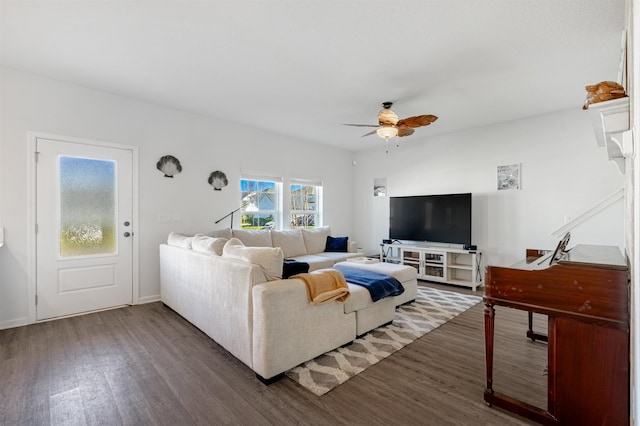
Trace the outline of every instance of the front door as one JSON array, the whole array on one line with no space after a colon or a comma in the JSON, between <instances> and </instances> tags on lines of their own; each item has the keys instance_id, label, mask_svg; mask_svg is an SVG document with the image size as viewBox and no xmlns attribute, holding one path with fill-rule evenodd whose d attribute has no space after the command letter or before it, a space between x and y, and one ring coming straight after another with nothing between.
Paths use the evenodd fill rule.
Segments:
<instances>
[{"instance_id":1,"label":"front door","mask_svg":"<svg viewBox=\"0 0 640 426\"><path fill-rule=\"evenodd\" d=\"M88 144L38 138L36 142L37 159L36 174L36 304L36 319L41 320L109 308L132 303L133 283L133 232L132 228L133 154L131 150Z\"/></svg>"}]
</instances>

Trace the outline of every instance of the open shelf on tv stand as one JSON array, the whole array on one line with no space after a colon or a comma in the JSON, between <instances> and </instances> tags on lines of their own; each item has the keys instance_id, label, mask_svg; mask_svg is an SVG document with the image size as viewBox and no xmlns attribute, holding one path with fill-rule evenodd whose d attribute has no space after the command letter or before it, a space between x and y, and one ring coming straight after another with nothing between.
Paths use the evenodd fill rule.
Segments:
<instances>
[{"instance_id":1,"label":"open shelf on tv stand","mask_svg":"<svg viewBox=\"0 0 640 426\"><path fill-rule=\"evenodd\" d=\"M416 268L418 279L468 287L475 291L477 287L482 285L483 277L481 266L481 252L477 250L465 250L461 248L456 248L433 245L426 243L394 243L390 244L381 244L380 260L385 262L401 264Z\"/></svg>"}]
</instances>

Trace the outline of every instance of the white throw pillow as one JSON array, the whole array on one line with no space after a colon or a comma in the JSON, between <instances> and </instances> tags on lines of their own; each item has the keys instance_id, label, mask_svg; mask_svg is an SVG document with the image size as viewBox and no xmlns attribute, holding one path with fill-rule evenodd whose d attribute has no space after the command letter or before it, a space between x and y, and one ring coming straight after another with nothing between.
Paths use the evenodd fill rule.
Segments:
<instances>
[{"instance_id":1,"label":"white throw pillow","mask_svg":"<svg viewBox=\"0 0 640 426\"><path fill-rule=\"evenodd\" d=\"M243 244L248 247L273 247L272 242L271 234L269 230L246 230L232 230L232 234L234 238L237 238L242 241Z\"/></svg>"},{"instance_id":2,"label":"white throw pillow","mask_svg":"<svg viewBox=\"0 0 640 426\"><path fill-rule=\"evenodd\" d=\"M324 226L311 229L302 229L302 232L307 252L307 254L315 254L319 253L324 252L326 245L327 237L330 236L330 226Z\"/></svg>"},{"instance_id":3,"label":"white throw pillow","mask_svg":"<svg viewBox=\"0 0 640 426\"><path fill-rule=\"evenodd\" d=\"M205 234L207 235L214 238L224 238L228 240L228 239L232 238L232 230L229 228L223 228L225 229L218 230L214 230L207 233Z\"/></svg>"},{"instance_id":4,"label":"white throw pillow","mask_svg":"<svg viewBox=\"0 0 640 426\"><path fill-rule=\"evenodd\" d=\"M193 251L220 256L222 255L224 246L228 240L225 238L215 238L202 234L197 234L193 237L192 246Z\"/></svg>"},{"instance_id":5,"label":"white throw pillow","mask_svg":"<svg viewBox=\"0 0 640 426\"><path fill-rule=\"evenodd\" d=\"M244 246L243 242L240 239L233 237L229 239L225 245L225 247L230 246L240 246L244 247Z\"/></svg>"},{"instance_id":6,"label":"white throw pillow","mask_svg":"<svg viewBox=\"0 0 640 426\"><path fill-rule=\"evenodd\" d=\"M300 229L293 230L284 230L280 231L276 230L271 230L272 243L274 247L280 247L283 251L285 258L294 257L296 256L307 255L305 244L302 233Z\"/></svg>"},{"instance_id":7,"label":"white throw pillow","mask_svg":"<svg viewBox=\"0 0 640 426\"><path fill-rule=\"evenodd\" d=\"M173 246L181 247L187 249L192 249L192 245L193 237L178 233L174 232L170 232L167 239L167 244Z\"/></svg>"},{"instance_id":8,"label":"white throw pillow","mask_svg":"<svg viewBox=\"0 0 640 426\"><path fill-rule=\"evenodd\" d=\"M236 238L231 238L225 245L223 249L223 256L241 260L255 264L261 267L268 282L269 281L277 280L282 278L283 263L284 257L282 250L280 248L264 247L245 247L240 240Z\"/></svg>"}]
</instances>

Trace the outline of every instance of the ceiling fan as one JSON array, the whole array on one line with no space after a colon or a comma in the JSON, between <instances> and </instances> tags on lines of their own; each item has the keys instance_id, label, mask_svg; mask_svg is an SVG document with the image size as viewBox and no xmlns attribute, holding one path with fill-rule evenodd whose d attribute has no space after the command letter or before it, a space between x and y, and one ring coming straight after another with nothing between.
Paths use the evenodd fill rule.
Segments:
<instances>
[{"instance_id":1,"label":"ceiling fan","mask_svg":"<svg viewBox=\"0 0 640 426\"><path fill-rule=\"evenodd\" d=\"M363 135L362 137L371 135L375 133L379 136L387 140L392 137L396 136L401 137L412 135L416 128L428 125L436 121L438 117L434 115L422 115L399 119L396 113L390 109L394 102L382 102L383 109L378 113L378 125L360 124L343 124L348 126L365 127L377 127L377 129Z\"/></svg>"}]
</instances>

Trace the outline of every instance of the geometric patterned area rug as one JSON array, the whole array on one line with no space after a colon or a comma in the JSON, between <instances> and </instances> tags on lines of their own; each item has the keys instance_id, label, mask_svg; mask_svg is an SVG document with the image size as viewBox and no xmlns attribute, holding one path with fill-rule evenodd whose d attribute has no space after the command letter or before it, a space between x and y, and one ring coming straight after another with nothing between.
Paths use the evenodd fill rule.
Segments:
<instances>
[{"instance_id":1,"label":"geometric patterned area rug","mask_svg":"<svg viewBox=\"0 0 640 426\"><path fill-rule=\"evenodd\" d=\"M323 395L388 356L455 317L481 301L481 297L418 286L418 295L414 302L398 307L392 323L375 329L363 336L354 340L351 345L331 351L304 363L286 372L286 376L318 396Z\"/></svg>"}]
</instances>

